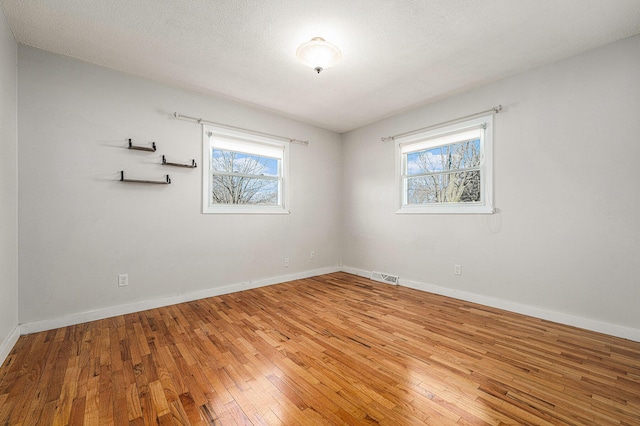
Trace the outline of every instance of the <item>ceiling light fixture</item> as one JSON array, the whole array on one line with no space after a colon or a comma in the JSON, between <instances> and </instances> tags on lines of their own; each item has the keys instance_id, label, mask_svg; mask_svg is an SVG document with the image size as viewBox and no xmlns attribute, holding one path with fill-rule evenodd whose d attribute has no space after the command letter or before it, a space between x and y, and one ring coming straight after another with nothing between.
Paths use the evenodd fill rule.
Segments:
<instances>
[{"instance_id":1,"label":"ceiling light fixture","mask_svg":"<svg viewBox=\"0 0 640 426\"><path fill-rule=\"evenodd\" d=\"M312 68L318 73L325 69L334 65L337 61L341 59L342 55L339 49L332 44L327 42L322 37L314 37L313 39L299 46L295 54L302 63Z\"/></svg>"}]
</instances>

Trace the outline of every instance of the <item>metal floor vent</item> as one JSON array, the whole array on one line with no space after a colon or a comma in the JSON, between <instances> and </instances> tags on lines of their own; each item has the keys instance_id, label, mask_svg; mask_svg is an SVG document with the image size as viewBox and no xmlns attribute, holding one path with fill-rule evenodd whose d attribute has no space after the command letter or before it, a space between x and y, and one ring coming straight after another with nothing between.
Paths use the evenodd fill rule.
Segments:
<instances>
[{"instance_id":1,"label":"metal floor vent","mask_svg":"<svg viewBox=\"0 0 640 426\"><path fill-rule=\"evenodd\" d=\"M379 272L373 271L370 278L373 280L381 282L386 283L397 285L398 285L399 281L399 276L391 275Z\"/></svg>"}]
</instances>

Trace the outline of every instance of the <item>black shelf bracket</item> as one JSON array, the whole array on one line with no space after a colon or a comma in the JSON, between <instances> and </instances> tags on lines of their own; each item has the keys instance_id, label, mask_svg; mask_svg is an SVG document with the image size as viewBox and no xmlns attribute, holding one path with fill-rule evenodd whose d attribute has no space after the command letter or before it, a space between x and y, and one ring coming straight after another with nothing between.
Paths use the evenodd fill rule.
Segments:
<instances>
[{"instance_id":1,"label":"black shelf bracket","mask_svg":"<svg viewBox=\"0 0 640 426\"><path fill-rule=\"evenodd\" d=\"M197 166L195 159L192 159L191 163L189 164L171 162L167 162L165 157L163 154L162 159L162 165L172 166L188 168L196 168Z\"/></svg>"}]
</instances>

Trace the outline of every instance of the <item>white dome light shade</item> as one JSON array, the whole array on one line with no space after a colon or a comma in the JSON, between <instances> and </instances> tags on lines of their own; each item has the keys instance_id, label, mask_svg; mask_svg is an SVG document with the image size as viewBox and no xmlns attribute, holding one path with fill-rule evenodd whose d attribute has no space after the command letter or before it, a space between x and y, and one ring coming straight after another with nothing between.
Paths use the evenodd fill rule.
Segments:
<instances>
[{"instance_id":1,"label":"white dome light shade","mask_svg":"<svg viewBox=\"0 0 640 426\"><path fill-rule=\"evenodd\" d=\"M302 63L314 69L318 74L324 69L333 66L337 61L341 59L342 55L339 49L335 46L327 42L322 37L316 37L298 47L296 55Z\"/></svg>"}]
</instances>

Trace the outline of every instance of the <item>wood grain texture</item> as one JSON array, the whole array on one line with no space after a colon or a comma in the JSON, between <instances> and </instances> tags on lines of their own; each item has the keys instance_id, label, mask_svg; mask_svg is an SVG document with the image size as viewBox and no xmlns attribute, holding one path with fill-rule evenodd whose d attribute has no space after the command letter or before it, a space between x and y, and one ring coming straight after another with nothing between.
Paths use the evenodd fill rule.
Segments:
<instances>
[{"instance_id":1,"label":"wood grain texture","mask_svg":"<svg viewBox=\"0 0 640 426\"><path fill-rule=\"evenodd\" d=\"M640 343L630 341L410 289L382 284L342 272L22 336L0 370L0 425L394 425L640 425Z\"/></svg>"}]
</instances>

